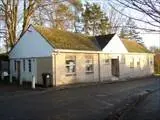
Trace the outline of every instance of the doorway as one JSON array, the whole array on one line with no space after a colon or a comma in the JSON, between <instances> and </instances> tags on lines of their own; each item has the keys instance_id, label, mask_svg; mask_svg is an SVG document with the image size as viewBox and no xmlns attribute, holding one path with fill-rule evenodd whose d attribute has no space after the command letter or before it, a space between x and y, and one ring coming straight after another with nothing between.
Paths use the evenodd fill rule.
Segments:
<instances>
[{"instance_id":1,"label":"doorway","mask_svg":"<svg viewBox=\"0 0 160 120\"><path fill-rule=\"evenodd\" d=\"M112 72L112 75L116 77L119 77L119 59L112 59L111 62L112 67L111 65Z\"/></svg>"}]
</instances>

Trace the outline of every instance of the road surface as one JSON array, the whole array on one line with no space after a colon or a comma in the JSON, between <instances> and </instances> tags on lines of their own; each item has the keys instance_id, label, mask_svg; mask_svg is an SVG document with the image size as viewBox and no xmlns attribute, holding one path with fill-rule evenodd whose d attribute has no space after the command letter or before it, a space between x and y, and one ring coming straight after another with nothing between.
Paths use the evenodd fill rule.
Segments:
<instances>
[{"instance_id":1,"label":"road surface","mask_svg":"<svg viewBox=\"0 0 160 120\"><path fill-rule=\"evenodd\" d=\"M123 100L134 94L144 90L151 89L156 89L160 87L160 80L157 78L147 78L149 79L136 80L132 81L115 83L111 84L102 84L84 87L74 88L61 90L57 91L53 90L53 91L40 92L36 94L25 94L17 95L17 97L15 92L15 97L13 94L13 97L6 94L1 94L0 92L0 120L104 120L109 113L109 110L113 107L114 107L118 104Z\"/></svg>"},{"instance_id":2,"label":"road surface","mask_svg":"<svg viewBox=\"0 0 160 120\"><path fill-rule=\"evenodd\" d=\"M131 111L124 117L124 120L160 120L160 90L157 91L151 94L143 101L139 104Z\"/></svg>"}]
</instances>

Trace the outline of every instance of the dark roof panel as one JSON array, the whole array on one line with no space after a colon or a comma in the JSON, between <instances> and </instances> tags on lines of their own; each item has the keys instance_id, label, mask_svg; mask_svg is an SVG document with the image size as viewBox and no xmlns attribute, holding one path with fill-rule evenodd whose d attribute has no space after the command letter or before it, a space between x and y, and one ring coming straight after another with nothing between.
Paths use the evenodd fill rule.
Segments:
<instances>
[{"instance_id":1,"label":"dark roof panel","mask_svg":"<svg viewBox=\"0 0 160 120\"><path fill-rule=\"evenodd\" d=\"M93 42L97 44L98 44L101 50L106 46L115 34L107 34L109 35L105 35L95 36L96 40L96 41Z\"/></svg>"}]
</instances>

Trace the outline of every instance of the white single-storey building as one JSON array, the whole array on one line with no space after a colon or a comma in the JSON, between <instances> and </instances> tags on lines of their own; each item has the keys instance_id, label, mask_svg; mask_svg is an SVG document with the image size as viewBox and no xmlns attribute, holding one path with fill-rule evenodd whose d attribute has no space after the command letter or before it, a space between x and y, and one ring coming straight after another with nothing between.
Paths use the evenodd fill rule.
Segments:
<instances>
[{"instance_id":1,"label":"white single-storey building","mask_svg":"<svg viewBox=\"0 0 160 120\"><path fill-rule=\"evenodd\" d=\"M144 46L139 44L134 41L125 40L121 40L116 34L104 35L105 36L88 37L80 34L57 30L57 29L41 27L39 26L35 27L30 25L27 30L10 52L9 54L10 64L10 81L12 82L13 78L18 79L21 85L25 81L31 81L31 83L34 79L36 84L43 84L42 75L44 73L51 73L52 77L51 85L55 85L54 86L67 84L85 82L97 82L113 80L125 79L152 75L154 71L153 64L154 66L154 55L148 52L148 51Z\"/></svg>"}]
</instances>

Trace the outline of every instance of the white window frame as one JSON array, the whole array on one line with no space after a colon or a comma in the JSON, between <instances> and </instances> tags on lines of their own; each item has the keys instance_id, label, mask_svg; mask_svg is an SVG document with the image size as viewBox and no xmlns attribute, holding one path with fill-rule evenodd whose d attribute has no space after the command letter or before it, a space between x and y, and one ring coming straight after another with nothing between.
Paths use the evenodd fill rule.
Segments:
<instances>
[{"instance_id":1,"label":"white window frame","mask_svg":"<svg viewBox=\"0 0 160 120\"><path fill-rule=\"evenodd\" d=\"M105 65L109 65L110 63L110 59L108 58L109 59L104 59L104 63Z\"/></svg>"},{"instance_id":2,"label":"white window frame","mask_svg":"<svg viewBox=\"0 0 160 120\"><path fill-rule=\"evenodd\" d=\"M125 64L126 62L126 60L125 55L122 55L121 58L121 64Z\"/></svg>"},{"instance_id":3,"label":"white window frame","mask_svg":"<svg viewBox=\"0 0 160 120\"><path fill-rule=\"evenodd\" d=\"M153 60L150 56L149 63L149 65L153 65Z\"/></svg>"},{"instance_id":4,"label":"white window frame","mask_svg":"<svg viewBox=\"0 0 160 120\"><path fill-rule=\"evenodd\" d=\"M132 56L130 63L130 68L134 68L135 67L134 64L134 58Z\"/></svg>"},{"instance_id":5,"label":"white window frame","mask_svg":"<svg viewBox=\"0 0 160 120\"><path fill-rule=\"evenodd\" d=\"M150 65L150 57L147 57L147 65Z\"/></svg>"},{"instance_id":6,"label":"white window frame","mask_svg":"<svg viewBox=\"0 0 160 120\"><path fill-rule=\"evenodd\" d=\"M139 67L140 69L141 63L141 59L139 58L137 62L137 67Z\"/></svg>"},{"instance_id":7,"label":"white window frame","mask_svg":"<svg viewBox=\"0 0 160 120\"><path fill-rule=\"evenodd\" d=\"M87 57L85 61L85 72L88 73L93 73L94 71L94 65L93 60L93 56L89 57ZM91 70L87 69L90 67L91 67Z\"/></svg>"},{"instance_id":8,"label":"white window frame","mask_svg":"<svg viewBox=\"0 0 160 120\"><path fill-rule=\"evenodd\" d=\"M65 63L66 76L67 75L75 75L76 73L76 56L66 56ZM67 61L70 61L68 64Z\"/></svg>"}]
</instances>

